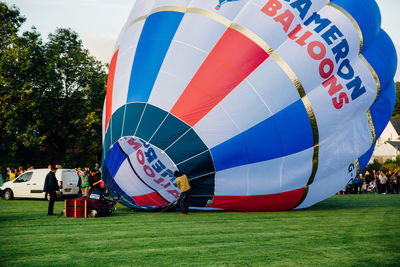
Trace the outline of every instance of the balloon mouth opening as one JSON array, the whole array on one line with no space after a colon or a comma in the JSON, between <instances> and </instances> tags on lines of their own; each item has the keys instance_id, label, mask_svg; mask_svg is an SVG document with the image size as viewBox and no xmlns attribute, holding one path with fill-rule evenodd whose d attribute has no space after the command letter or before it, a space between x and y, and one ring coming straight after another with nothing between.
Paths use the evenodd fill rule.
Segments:
<instances>
[{"instance_id":1,"label":"balloon mouth opening","mask_svg":"<svg viewBox=\"0 0 400 267\"><path fill-rule=\"evenodd\" d=\"M161 149L142 139L134 136L124 136L117 141L114 145L118 145L125 156L125 160L115 175L114 179L117 184L124 187L128 195L131 196L137 205L143 207L161 207L169 204L178 198L179 192L173 173L178 170L175 164L169 157L167 153Z\"/></svg>"}]
</instances>

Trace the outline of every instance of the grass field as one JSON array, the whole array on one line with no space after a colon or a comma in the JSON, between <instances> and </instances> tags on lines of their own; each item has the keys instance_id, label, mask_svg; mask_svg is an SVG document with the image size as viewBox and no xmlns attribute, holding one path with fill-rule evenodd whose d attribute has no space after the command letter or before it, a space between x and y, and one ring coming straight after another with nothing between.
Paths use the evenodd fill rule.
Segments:
<instances>
[{"instance_id":1,"label":"grass field","mask_svg":"<svg viewBox=\"0 0 400 267\"><path fill-rule=\"evenodd\" d=\"M46 216L48 202L36 200L16 200L10 201L0 200L0 266L181 266L350 266L400 266L400 195L341 195L332 197L308 209L298 211L254 213L224 212L192 212L187 217L174 212L158 214L154 213L134 212L122 206L110 217L85 219ZM63 207L63 202L59 201L55 206L55 211L60 212Z\"/></svg>"}]
</instances>

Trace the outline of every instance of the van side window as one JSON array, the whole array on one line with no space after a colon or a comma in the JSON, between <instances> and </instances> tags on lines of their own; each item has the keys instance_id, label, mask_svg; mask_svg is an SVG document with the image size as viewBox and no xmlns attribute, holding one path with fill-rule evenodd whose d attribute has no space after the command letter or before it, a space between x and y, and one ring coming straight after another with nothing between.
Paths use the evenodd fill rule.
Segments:
<instances>
[{"instance_id":1,"label":"van side window","mask_svg":"<svg viewBox=\"0 0 400 267\"><path fill-rule=\"evenodd\" d=\"M23 174L16 179L16 182L26 182L30 181L30 180L32 176L33 172L27 172Z\"/></svg>"}]
</instances>

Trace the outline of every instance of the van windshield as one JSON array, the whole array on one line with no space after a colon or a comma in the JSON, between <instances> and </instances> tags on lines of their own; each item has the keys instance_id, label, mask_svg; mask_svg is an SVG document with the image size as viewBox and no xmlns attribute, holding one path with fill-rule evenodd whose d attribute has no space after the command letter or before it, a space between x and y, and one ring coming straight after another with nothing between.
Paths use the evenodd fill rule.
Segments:
<instances>
[{"instance_id":1,"label":"van windshield","mask_svg":"<svg viewBox=\"0 0 400 267\"><path fill-rule=\"evenodd\" d=\"M15 182L26 182L30 181L30 180L32 176L33 172L27 172L23 174L16 179Z\"/></svg>"}]
</instances>

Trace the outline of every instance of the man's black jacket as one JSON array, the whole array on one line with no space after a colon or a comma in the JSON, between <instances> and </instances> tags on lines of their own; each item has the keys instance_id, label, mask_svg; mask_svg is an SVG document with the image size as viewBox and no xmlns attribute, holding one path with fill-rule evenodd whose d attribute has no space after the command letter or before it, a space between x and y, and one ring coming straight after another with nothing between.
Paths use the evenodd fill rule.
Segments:
<instances>
[{"instance_id":1,"label":"man's black jacket","mask_svg":"<svg viewBox=\"0 0 400 267\"><path fill-rule=\"evenodd\" d=\"M59 187L58 182L55 176L55 172L54 174L51 170L47 175L45 180L44 187L43 191L46 192L54 192L59 190Z\"/></svg>"}]
</instances>

